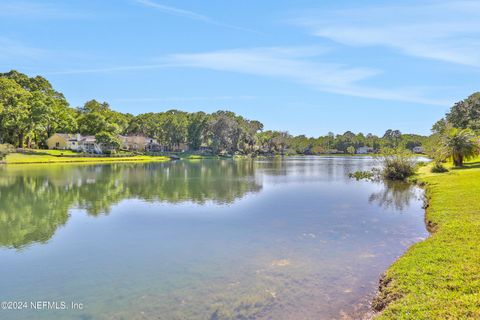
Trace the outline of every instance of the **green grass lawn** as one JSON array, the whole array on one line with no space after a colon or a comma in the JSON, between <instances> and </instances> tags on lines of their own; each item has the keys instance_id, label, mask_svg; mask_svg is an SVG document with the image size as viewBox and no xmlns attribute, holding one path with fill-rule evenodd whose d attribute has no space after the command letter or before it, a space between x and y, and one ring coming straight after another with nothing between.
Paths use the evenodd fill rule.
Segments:
<instances>
[{"instance_id":1,"label":"green grass lawn","mask_svg":"<svg viewBox=\"0 0 480 320\"><path fill-rule=\"evenodd\" d=\"M76 155L79 153L69 150L61 150L37 149L28 149L28 151L37 153L42 154L46 154L56 156L67 155L65 156L72 155Z\"/></svg>"},{"instance_id":2,"label":"green grass lawn","mask_svg":"<svg viewBox=\"0 0 480 320\"><path fill-rule=\"evenodd\" d=\"M85 162L94 163L117 162L149 162L167 161L171 159L164 156L141 156L119 157L64 157L58 156L54 153L49 154L29 155L17 153L13 153L6 156L5 162L8 164L23 164L46 163L72 163ZM51 152L54 151L59 151L57 150L46 150ZM65 151L63 155L67 155Z\"/></svg>"},{"instance_id":3,"label":"green grass lawn","mask_svg":"<svg viewBox=\"0 0 480 320\"><path fill-rule=\"evenodd\" d=\"M429 173L429 167L422 167L419 180L426 183L427 196L429 200L429 206L426 211L426 222L433 234L426 240L412 246L407 253L394 263L386 273L379 298L375 302L388 303L387 307L378 315L378 319L480 319L480 159L469 163L462 169L451 169L449 173L435 174Z\"/></svg>"}]
</instances>

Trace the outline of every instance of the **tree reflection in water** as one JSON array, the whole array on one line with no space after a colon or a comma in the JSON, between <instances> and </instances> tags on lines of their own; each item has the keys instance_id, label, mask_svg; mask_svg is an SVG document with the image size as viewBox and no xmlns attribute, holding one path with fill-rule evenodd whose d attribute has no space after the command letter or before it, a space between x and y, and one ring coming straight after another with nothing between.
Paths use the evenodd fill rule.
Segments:
<instances>
[{"instance_id":1,"label":"tree reflection in water","mask_svg":"<svg viewBox=\"0 0 480 320\"><path fill-rule=\"evenodd\" d=\"M125 199L141 199L145 201L156 201L173 203L190 202L201 204L211 201L218 204L229 204L251 192L258 192L262 187L254 178L255 167L252 161L209 161L187 162L180 161L168 163L88 165L38 166L4 167L0 172L0 247L19 248L35 243L44 243L52 237L59 226L65 225L69 217L69 210L74 207L82 208L90 215L108 214L112 206Z\"/></svg>"},{"instance_id":2,"label":"tree reflection in water","mask_svg":"<svg viewBox=\"0 0 480 320\"><path fill-rule=\"evenodd\" d=\"M411 202L415 199L419 199L421 193L419 188L409 183L404 182L390 181L387 180L383 182L384 186L379 192L372 193L369 198L369 203L377 203L380 207L387 208L391 208L400 211L402 211L410 206Z\"/></svg>"}]
</instances>

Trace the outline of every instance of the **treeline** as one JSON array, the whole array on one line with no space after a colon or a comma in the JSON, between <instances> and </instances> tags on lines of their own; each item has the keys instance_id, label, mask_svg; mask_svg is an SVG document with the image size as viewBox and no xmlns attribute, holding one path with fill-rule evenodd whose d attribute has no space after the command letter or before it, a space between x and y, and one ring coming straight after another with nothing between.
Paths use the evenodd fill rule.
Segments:
<instances>
[{"instance_id":1,"label":"treeline","mask_svg":"<svg viewBox=\"0 0 480 320\"><path fill-rule=\"evenodd\" d=\"M399 147L411 149L424 143L427 137L403 134L397 130L387 130L383 136L349 132L337 135L332 133L316 138L307 137L303 135L293 136L284 131L263 131L263 125L260 121L246 119L230 111L219 111L209 114L202 112L189 113L177 110L145 113L135 116L131 114L118 112L111 109L108 103L92 100L77 108L71 107L63 94L55 90L48 80L40 76L31 77L13 70L6 73L0 73L0 143L6 143L23 148L45 148L47 138L56 133L78 133L96 136L97 141L114 146L121 145L117 135L143 135L154 138L168 149L174 150L185 144L192 150L205 149L217 153L282 153L316 154L323 153L354 153L359 147L369 147L375 150L385 147Z\"/></svg>"},{"instance_id":2,"label":"treeline","mask_svg":"<svg viewBox=\"0 0 480 320\"><path fill-rule=\"evenodd\" d=\"M442 166L447 159L451 158L455 166L463 166L464 160L475 158L480 154L480 92L476 92L465 99L454 104L446 114L445 117L436 122L431 129L433 133L429 140L431 146L428 151L429 156L434 159L435 165L431 171L442 172L448 170Z\"/></svg>"}]
</instances>

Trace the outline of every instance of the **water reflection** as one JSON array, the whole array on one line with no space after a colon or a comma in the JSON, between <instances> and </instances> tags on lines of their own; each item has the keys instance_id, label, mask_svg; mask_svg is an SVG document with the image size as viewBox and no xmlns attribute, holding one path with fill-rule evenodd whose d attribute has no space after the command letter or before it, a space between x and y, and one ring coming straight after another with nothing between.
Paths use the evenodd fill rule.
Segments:
<instances>
[{"instance_id":1,"label":"water reflection","mask_svg":"<svg viewBox=\"0 0 480 320\"><path fill-rule=\"evenodd\" d=\"M83 209L90 215L95 216L109 213L112 206L124 199L140 199L151 202L156 201L172 203L189 202L203 204L209 201L221 204L229 204L251 192L257 192L262 188L254 178L254 163L250 161L218 161L213 165L211 161L183 162L161 163L70 166L6 167L0 173L0 246L18 248L36 242L45 242L53 236L57 228L67 222L70 208L77 207Z\"/></svg>"},{"instance_id":2,"label":"water reflection","mask_svg":"<svg viewBox=\"0 0 480 320\"><path fill-rule=\"evenodd\" d=\"M385 181L380 183L386 186L379 191L372 193L369 198L369 202L376 203L381 207L388 209L388 208L392 208L396 210L401 212L410 206L412 202L420 199L422 194L418 187L408 183L402 182L390 181Z\"/></svg>"},{"instance_id":3,"label":"water reflection","mask_svg":"<svg viewBox=\"0 0 480 320\"><path fill-rule=\"evenodd\" d=\"M84 209L91 217L109 213L112 206L125 199L140 199L150 202L163 202L174 203L189 202L204 204L209 201L218 204L229 204L251 192L259 192L262 188L262 176L277 177L274 183L283 183L290 182L297 177L304 181L311 179L345 179L346 175L354 169L365 169L372 165L370 162L331 157L323 159L321 163L311 158L278 158L271 160L255 161L202 161L138 164L130 164L43 166L2 167L0 174L0 246L18 248L37 242L43 243L49 240L58 228L67 222L70 209L76 207ZM391 208L401 211L410 205L411 201L419 197L418 189L406 183L387 182L385 186L370 195L369 201L385 208Z\"/></svg>"},{"instance_id":4,"label":"water reflection","mask_svg":"<svg viewBox=\"0 0 480 320\"><path fill-rule=\"evenodd\" d=\"M386 185L348 179L348 172L370 169L374 163L371 159L350 157L303 157L253 161L201 161L154 164L129 164L7 167L0 170L0 256L2 275L0 279L0 300L69 300L85 303L86 310L60 313L53 311L38 313L34 311L0 313L0 319L98 319L102 320L121 319L317 319L360 318L368 308L369 295L375 292L380 274L412 243L425 234L421 205L409 189L399 185Z\"/></svg>"}]
</instances>

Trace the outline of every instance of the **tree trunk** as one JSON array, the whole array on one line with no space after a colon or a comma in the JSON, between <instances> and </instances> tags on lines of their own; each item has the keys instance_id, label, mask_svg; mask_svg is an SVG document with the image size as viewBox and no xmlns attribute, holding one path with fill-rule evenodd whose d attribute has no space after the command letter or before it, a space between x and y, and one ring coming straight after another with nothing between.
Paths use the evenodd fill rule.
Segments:
<instances>
[{"instance_id":1,"label":"tree trunk","mask_svg":"<svg viewBox=\"0 0 480 320\"><path fill-rule=\"evenodd\" d=\"M23 148L24 146L24 135L23 133L19 133L18 136L18 146L19 148Z\"/></svg>"},{"instance_id":2,"label":"tree trunk","mask_svg":"<svg viewBox=\"0 0 480 320\"><path fill-rule=\"evenodd\" d=\"M454 165L457 167L459 167L463 166L463 155L456 153L454 153L453 156Z\"/></svg>"},{"instance_id":3,"label":"tree trunk","mask_svg":"<svg viewBox=\"0 0 480 320\"><path fill-rule=\"evenodd\" d=\"M29 135L26 140L27 148L29 148L30 150L31 146L31 139Z\"/></svg>"}]
</instances>

